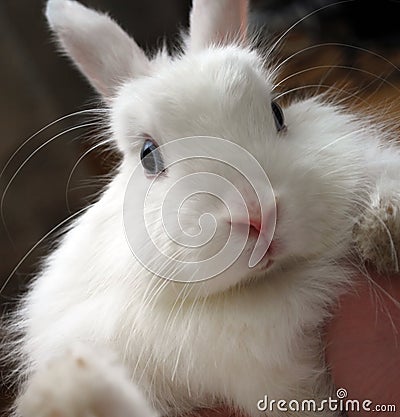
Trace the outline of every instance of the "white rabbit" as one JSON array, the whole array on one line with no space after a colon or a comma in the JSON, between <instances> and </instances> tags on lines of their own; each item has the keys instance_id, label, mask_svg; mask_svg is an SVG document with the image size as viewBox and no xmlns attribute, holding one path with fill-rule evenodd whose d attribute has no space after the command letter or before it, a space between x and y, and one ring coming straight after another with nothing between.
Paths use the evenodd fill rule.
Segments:
<instances>
[{"instance_id":1,"label":"white rabbit","mask_svg":"<svg viewBox=\"0 0 400 417\"><path fill-rule=\"evenodd\" d=\"M21 307L15 327L22 330L20 354L24 376L16 413L22 417L123 416L179 415L197 408L226 404L253 417L266 414L256 404L265 397L276 400L324 400L335 393L324 362L320 329L339 294L351 284L351 272L338 264L353 250L353 227L370 208L384 200L398 202L399 150L390 141L390 132L350 114L320 97L294 102L282 110L274 100L275 72L246 37L246 11L242 0L194 0L190 30L181 53L170 57L164 50L151 60L112 19L69 0L48 0L47 18L63 49L102 96L109 109L110 131L123 158L117 173L98 201L71 225L33 283ZM269 416L314 415L313 411L282 411L276 407L266 412ZM321 415L339 415L339 411L325 410Z\"/></svg>"}]
</instances>

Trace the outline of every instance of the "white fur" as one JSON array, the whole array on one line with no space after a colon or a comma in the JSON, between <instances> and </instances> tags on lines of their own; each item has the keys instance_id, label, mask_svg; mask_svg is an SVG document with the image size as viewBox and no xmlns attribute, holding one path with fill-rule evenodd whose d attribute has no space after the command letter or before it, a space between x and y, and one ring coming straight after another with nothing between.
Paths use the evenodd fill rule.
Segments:
<instances>
[{"instance_id":1,"label":"white fur","mask_svg":"<svg viewBox=\"0 0 400 417\"><path fill-rule=\"evenodd\" d=\"M328 308L351 279L350 273L336 265L351 250L353 226L364 205L385 181L386 174L398 178L399 149L385 145L383 131L318 98L293 103L285 109L287 132L276 133L270 105L274 80L257 53L249 48L232 45L209 46L209 36L196 33L200 40L184 56L173 58L162 55L151 62L146 77L139 68L120 75L129 77L111 101L111 131L124 156L119 171L98 202L73 224L34 282L21 310L19 326L24 328L22 351L28 375L33 375L23 389L25 398L41 397L41 387L47 387L53 397L66 402L61 411L62 416L83 415L72 411L81 393L96 397L96 385L82 383L80 374L71 371L71 358L57 359L56 372L45 366L79 341L85 343L95 352L92 380L97 381L99 371L111 374L104 382L113 393L130 389L122 377L112 377L114 370L101 363L97 350L108 349L118 357L133 381L160 415L178 415L199 406L212 406L223 402L243 410L250 416L263 415L256 408L257 401L267 395L272 399L324 399L333 391L324 364L319 330L328 315ZM255 157L267 173L277 197L279 208L275 238L281 246L273 267L266 272L248 268L250 244L234 265L215 279L187 286L162 280L149 273L133 256L127 242L123 225L124 196L132 169L138 164L143 132L149 134L162 144L177 138L198 135L222 137L240 145ZM67 51L97 88L108 96L110 91L103 84L109 77L103 67L80 61L69 41L83 51L96 45L95 52L98 57L106 52L97 37L115 39L115 23L68 0L49 0L48 16ZM171 169L165 177L157 180L148 215L159 214L161 197L176 179L201 171L217 172L248 194L240 176L203 160ZM212 213L221 225L224 218L219 205L205 198L191 201L182 219L189 225L195 225L205 211ZM137 203L148 188L148 179L143 175L136 185L137 198L128 202L129 212L134 219L141 219L143 208ZM158 222L153 225L159 243L171 255L178 253L178 249L163 232ZM22 407L19 412L25 417L47 416L48 405L43 408ZM193 19L202 7L201 18L205 19L213 8L207 0L198 0ZM54 381L60 371L69 379L67 392ZM195 258L215 248L212 240L202 251L184 254ZM82 38L84 23L103 22ZM137 235L133 237L145 250L149 247L145 236ZM170 273L191 276L190 265ZM196 183L181 191L184 195L193 187L201 188L207 184ZM224 236L227 229L221 226L216 237ZM235 204L228 192L227 201ZM96 85L98 75L103 87Z\"/></svg>"}]
</instances>

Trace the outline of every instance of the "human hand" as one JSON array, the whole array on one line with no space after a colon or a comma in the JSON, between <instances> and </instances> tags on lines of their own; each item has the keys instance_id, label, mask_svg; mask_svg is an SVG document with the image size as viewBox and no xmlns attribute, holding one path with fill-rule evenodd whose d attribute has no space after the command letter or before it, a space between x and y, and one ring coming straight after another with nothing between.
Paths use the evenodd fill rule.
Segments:
<instances>
[{"instance_id":1,"label":"human hand","mask_svg":"<svg viewBox=\"0 0 400 417\"><path fill-rule=\"evenodd\" d=\"M400 274L393 274L387 277L372 273L370 281L360 273L357 277L355 289L342 297L331 322L328 323L326 337L326 358L336 387L345 388L348 394L346 398L359 400L360 404L365 400L372 401L371 410L377 405L395 405L397 414L400 410ZM360 412L347 411L349 416L365 417L371 416L371 412L360 409ZM375 411L374 416L394 415L394 413Z\"/></svg>"}]
</instances>

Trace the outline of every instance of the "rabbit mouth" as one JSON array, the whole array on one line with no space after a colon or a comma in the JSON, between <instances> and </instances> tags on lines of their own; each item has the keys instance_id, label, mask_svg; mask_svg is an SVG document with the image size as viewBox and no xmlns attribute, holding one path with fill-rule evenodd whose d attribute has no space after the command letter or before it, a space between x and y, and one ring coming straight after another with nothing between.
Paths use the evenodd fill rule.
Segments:
<instances>
[{"instance_id":1,"label":"rabbit mouth","mask_svg":"<svg viewBox=\"0 0 400 417\"><path fill-rule=\"evenodd\" d=\"M267 258L269 259L262 260L257 267L258 270L263 272L268 270L272 267L275 262L273 259Z\"/></svg>"},{"instance_id":2,"label":"rabbit mouth","mask_svg":"<svg viewBox=\"0 0 400 417\"><path fill-rule=\"evenodd\" d=\"M255 266L258 270L265 271L271 268L274 263L275 263L275 259L274 259L279 253L279 245L277 241L278 240L272 240L267 249L264 255L257 265Z\"/></svg>"}]
</instances>

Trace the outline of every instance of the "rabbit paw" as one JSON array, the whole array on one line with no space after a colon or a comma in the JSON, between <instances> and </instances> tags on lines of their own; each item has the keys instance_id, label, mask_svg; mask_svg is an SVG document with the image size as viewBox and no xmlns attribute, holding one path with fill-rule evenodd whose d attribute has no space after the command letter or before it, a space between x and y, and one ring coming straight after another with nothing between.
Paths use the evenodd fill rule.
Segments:
<instances>
[{"instance_id":1,"label":"rabbit paw","mask_svg":"<svg viewBox=\"0 0 400 417\"><path fill-rule=\"evenodd\" d=\"M92 350L85 346L77 346L67 352L63 355L53 360L33 375L24 394L17 400L17 416L26 417L156 417L156 413L152 410L137 389L130 381L122 368L106 355L100 355L98 351Z\"/></svg>"},{"instance_id":2,"label":"rabbit paw","mask_svg":"<svg viewBox=\"0 0 400 417\"><path fill-rule=\"evenodd\" d=\"M380 196L374 199L370 208L359 218L354 227L353 232L353 238L357 249L363 261L368 263L372 263L379 272L394 272L399 270L400 254L400 202L393 198Z\"/></svg>"}]
</instances>

